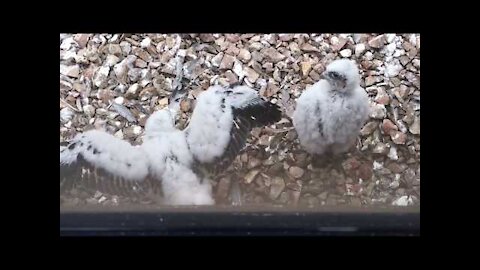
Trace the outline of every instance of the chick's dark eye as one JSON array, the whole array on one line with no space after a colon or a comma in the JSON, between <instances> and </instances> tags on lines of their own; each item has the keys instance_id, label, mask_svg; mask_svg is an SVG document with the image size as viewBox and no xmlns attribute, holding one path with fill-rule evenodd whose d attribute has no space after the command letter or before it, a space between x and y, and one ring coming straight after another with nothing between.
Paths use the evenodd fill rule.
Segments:
<instances>
[{"instance_id":1,"label":"chick's dark eye","mask_svg":"<svg viewBox=\"0 0 480 270\"><path fill-rule=\"evenodd\" d=\"M340 76L337 72L331 72L331 77L336 79L337 78L341 77Z\"/></svg>"}]
</instances>

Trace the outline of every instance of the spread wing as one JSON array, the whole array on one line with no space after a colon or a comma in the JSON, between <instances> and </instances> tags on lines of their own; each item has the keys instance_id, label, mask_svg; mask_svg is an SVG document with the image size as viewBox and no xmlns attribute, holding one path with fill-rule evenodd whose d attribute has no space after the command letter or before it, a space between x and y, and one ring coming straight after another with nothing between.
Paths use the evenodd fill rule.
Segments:
<instances>
[{"instance_id":1,"label":"spread wing","mask_svg":"<svg viewBox=\"0 0 480 270\"><path fill-rule=\"evenodd\" d=\"M107 194L129 196L141 195L152 191L156 193L160 192L160 182L149 175L149 165L148 160L141 149L102 131L91 130L85 133L77 135L67 146L61 146L60 155L60 188L61 192L67 191L74 187L82 186L87 189L98 190Z\"/></svg>"},{"instance_id":2,"label":"spread wing","mask_svg":"<svg viewBox=\"0 0 480 270\"><path fill-rule=\"evenodd\" d=\"M230 130L230 139L223 155L215 162L211 164L216 168L215 171L225 170L233 161L240 152L245 146L248 137L253 128L262 127L273 124L281 119L281 113L277 105L273 104L258 97L254 99L244 106L237 108L233 108L232 112L233 116L233 124Z\"/></svg>"},{"instance_id":3,"label":"spread wing","mask_svg":"<svg viewBox=\"0 0 480 270\"><path fill-rule=\"evenodd\" d=\"M254 90L236 91L226 90L219 87L206 90L199 98L187 131L187 141L191 151L198 163L215 173L226 169L245 146L248 137L252 129L256 127L262 127L279 121L281 117L281 112L278 106L262 99L258 96Z\"/></svg>"}]
</instances>

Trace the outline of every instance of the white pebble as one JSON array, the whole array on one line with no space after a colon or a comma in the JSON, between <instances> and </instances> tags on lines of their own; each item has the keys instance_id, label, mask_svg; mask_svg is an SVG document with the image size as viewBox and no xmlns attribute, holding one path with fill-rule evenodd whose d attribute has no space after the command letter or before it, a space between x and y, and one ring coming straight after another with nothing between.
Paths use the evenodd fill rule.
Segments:
<instances>
[{"instance_id":1,"label":"white pebble","mask_svg":"<svg viewBox=\"0 0 480 270\"><path fill-rule=\"evenodd\" d=\"M118 97L114 99L115 103L122 105L124 102L124 98L122 97Z\"/></svg>"},{"instance_id":2,"label":"white pebble","mask_svg":"<svg viewBox=\"0 0 480 270\"><path fill-rule=\"evenodd\" d=\"M147 38L143 39L141 43L140 44L142 48L146 48L150 46L151 42L151 40L148 36Z\"/></svg>"},{"instance_id":3,"label":"white pebble","mask_svg":"<svg viewBox=\"0 0 480 270\"><path fill-rule=\"evenodd\" d=\"M412 45L416 46L417 40L417 38L415 34L411 34L409 37L409 41Z\"/></svg>"},{"instance_id":4,"label":"white pebble","mask_svg":"<svg viewBox=\"0 0 480 270\"><path fill-rule=\"evenodd\" d=\"M123 139L124 137L122 130L117 131L114 135L116 137L120 139Z\"/></svg>"},{"instance_id":5,"label":"white pebble","mask_svg":"<svg viewBox=\"0 0 480 270\"><path fill-rule=\"evenodd\" d=\"M345 49L341 51L340 50L340 55L343 57L350 57L352 53L350 49Z\"/></svg>"},{"instance_id":6,"label":"white pebble","mask_svg":"<svg viewBox=\"0 0 480 270\"><path fill-rule=\"evenodd\" d=\"M405 195L392 202L392 205L401 206L406 206L414 203L411 197Z\"/></svg>"},{"instance_id":7,"label":"white pebble","mask_svg":"<svg viewBox=\"0 0 480 270\"><path fill-rule=\"evenodd\" d=\"M361 56L366 49L365 44L361 43L360 43L355 46L355 54L357 57Z\"/></svg>"},{"instance_id":8,"label":"white pebble","mask_svg":"<svg viewBox=\"0 0 480 270\"><path fill-rule=\"evenodd\" d=\"M383 164L380 163L376 161L374 161L373 166L373 170L379 170L383 168Z\"/></svg>"},{"instance_id":9,"label":"white pebble","mask_svg":"<svg viewBox=\"0 0 480 270\"><path fill-rule=\"evenodd\" d=\"M387 156L392 160L398 160L398 156L396 147L394 146L392 146L389 151L388 155Z\"/></svg>"},{"instance_id":10,"label":"white pebble","mask_svg":"<svg viewBox=\"0 0 480 270\"><path fill-rule=\"evenodd\" d=\"M368 52L365 53L365 58L370 61L373 59L373 54L372 53L368 51Z\"/></svg>"},{"instance_id":11,"label":"white pebble","mask_svg":"<svg viewBox=\"0 0 480 270\"><path fill-rule=\"evenodd\" d=\"M61 42L60 49L67 50L69 50L73 44L77 44L76 43L73 38L74 37L70 37L65 39Z\"/></svg>"},{"instance_id":12,"label":"white pebble","mask_svg":"<svg viewBox=\"0 0 480 270\"><path fill-rule=\"evenodd\" d=\"M403 49L399 49L395 50L395 51L393 55L394 57L398 57L404 55L405 55L405 50Z\"/></svg>"},{"instance_id":13,"label":"white pebble","mask_svg":"<svg viewBox=\"0 0 480 270\"><path fill-rule=\"evenodd\" d=\"M387 38L387 42L390 43L395 39L396 35L397 34L387 34L386 36Z\"/></svg>"},{"instance_id":14,"label":"white pebble","mask_svg":"<svg viewBox=\"0 0 480 270\"><path fill-rule=\"evenodd\" d=\"M73 110L72 110L68 107L66 107L60 110L60 118L62 122L67 122L71 120L73 118L74 114Z\"/></svg>"},{"instance_id":15,"label":"white pebble","mask_svg":"<svg viewBox=\"0 0 480 270\"><path fill-rule=\"evenodd\" d=\"M133 132L136 136L137 135L141 134L142 130L143 129L139 126L134 126L133 128Z\"/></svg>"}]
</instances>

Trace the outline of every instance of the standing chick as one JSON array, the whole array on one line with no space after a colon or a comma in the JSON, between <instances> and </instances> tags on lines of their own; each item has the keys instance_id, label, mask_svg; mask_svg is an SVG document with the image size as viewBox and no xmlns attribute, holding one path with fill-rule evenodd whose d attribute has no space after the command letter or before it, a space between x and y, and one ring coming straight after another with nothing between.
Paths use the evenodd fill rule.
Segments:
<instances>
[{"instance_id":1,"label":"standing chick","mask_svg":"<svg viewBox=\"0 0 480 270\"><path fill-rule=\"evenodd\" d=\"M355 144L359 131L368 118L369 112L369 108L368 97L364 89L359 85L360 81L359 71L355 62L347 59L342 59L334 61L328 65L325 71L322 75L322 79L304 91L297 101L296 109L293 115L293 124L298 134L301 145L311 154L315 155L314 160L318 162L322 157L345 153Z\"/></svg>"}]
</instances>

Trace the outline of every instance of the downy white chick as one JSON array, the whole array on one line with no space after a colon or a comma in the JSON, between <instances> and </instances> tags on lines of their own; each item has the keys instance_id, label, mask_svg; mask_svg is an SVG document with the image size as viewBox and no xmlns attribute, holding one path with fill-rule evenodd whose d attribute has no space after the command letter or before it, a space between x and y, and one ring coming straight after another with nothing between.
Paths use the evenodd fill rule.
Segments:
<instances>
[{"instance_id":1,"label":"downy white chick","mask_svg":"<svg viewBox=\"0 0 480 270\"><path fill-rule=\"evenodd\" d=\"M369 104L367 94L363 88L359 85L360 79L359 71L355 62L347 59L342 59L334 61L328 65L322 75L322 79L304 91L297 101L296 108L293 115L293 124L298 134L299 140L304 149L309 153L314 155L314 159L318 159L327 155L338 155L347 152L354 144L361 128L369 117Z\"/></svg>"}]
</instances>

